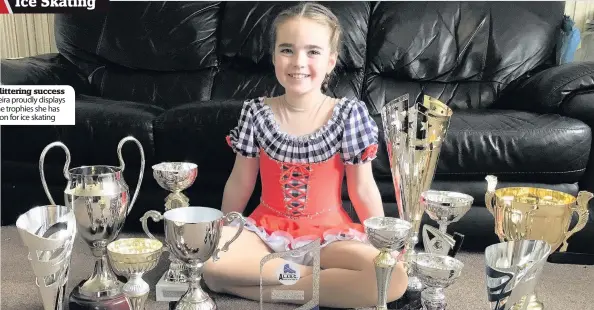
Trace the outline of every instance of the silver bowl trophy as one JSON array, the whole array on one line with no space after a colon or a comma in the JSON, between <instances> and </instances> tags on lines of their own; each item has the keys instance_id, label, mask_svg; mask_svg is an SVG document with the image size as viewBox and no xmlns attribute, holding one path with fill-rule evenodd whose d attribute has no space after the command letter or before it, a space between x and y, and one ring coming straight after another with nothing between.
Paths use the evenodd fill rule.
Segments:
<instances>
[{"instance_id":1,"label":"silver bowl trophy","mask_svg":"<svg viewBox=\"0 0 594 310\"><path fill-rule=\"evenodd\" d=\"M218 260L220 251L226 252L231 244L240 236L246 221L239 212L229 212L226 216L219 210L213 208L189 206L170 210L163 213L163 215L156 211L152 210L146 212L141 219L144 232L152 239L156 238L148 231L147 221L150 216L156 222L164 220L165 240L167 246L164 250L168 251L186 264L188 271L188 278L189 286L186 293L178 300L175 310L212 310L217 309L215 302L207 293L203 291L199 283L202 276L202 266L212 257L214 263ZM236 234L220 248L218 249L224 224L230 223L238 219L240 223Z\"/></svg>"},{"instance_id":2,"label":"silver bowl trophy","mask_svg":"<svg viewBox=\"0 0 594 310\"><path fill-rule=\"evenodd\" d=\"M415 276L410 266L415 256L415 247L419 239L420 226L424 210L423 206L420 202L421 194L429 189L432 183L443 141L444 141L453 111L445 104L435 99L422 94L417 101L411 104L408 93L387 103L381 108L381 115L384 131L384 136L387 147L398 209L399 217L411 223L412 227L405 248L405 260L409 275L407 294L411 296L417 296L423 288L419 278Z\"/></svg>"},{"instance_id":3,"label":"silver bowl trophy","mask_svg":"<svg viewBox=\"0 0 594 310\"><path fill-rule=\"evenodd\" d=\"M71 209L64 206L55 205L36 206L18 217L16 224L17 229L22 240L28 251L28 259L33 269L36 284L40 294L44 310L60 310L65 309L66 292L69 276L72 250L77 232L74 213Z\"/></svg>"},{"instance_id":4,"label":"silver bowl trophy","mask_svg":"<svg viewBox=\"0 0 594 310\"><path fill-rule=\"evenodd\" d=\"M453 236L447 233L447 228L449 224L459 221L470 209L474 200L472 196L462 193L446 191L429 190L422 193L421 198L421 202L430 218L439 224L439 229L429 225L423 225L422 235L425 252L450 256L454 258L461 246L464 238L463 234L455 233Z\"/></svg>"},{"instance_id":5,"label":"silver bowl trophy","mask_svg":"<svg viewBox=\"0 0 594 310\"><path fill-rule=\"evenodd\" d=\"M487 247L485 251L486 275L487 294L491 309L496 310L523 310L530 309L531 301L532 297L535 296L535 289L548 256L551 252L551 245L543 240L518 240L498 243Z\"/></svg>"},{"instance_id":6,"label":"silver bowl trophy","mask_svg":"<svg viewBox=\"0 0 594 310\"><path fill-rule=\"evenodd\" d=\"M416 259L412 262L412 267L414 271L426 288L421 293L421 301L423 310L445 310L447 305L444 290L455 282L459 277L464 266L462 262L450 256L432 253L418 253Z\"/></svg>"},{"instance_id":7,"label":"silver bowl trophy","mask_svg":"<svg viewBox=\"0 0 594 310\"><path fill-rule=\"evenodd\" d=\"M107 245L116 239L122 228L126 218L133 206L138 195L142 181L145 162L144 151L139 141L133 137L129 136L122 139L117 146L117 150L120 166L97 165L76 167L69 169L70 159L70 153L67 147L61 142L54 142L45 147L41 155L39 163L42 185L51 204L55 204L46 184L43 167L46 154L52 148L58 146L66 152L66 160L63 171L67 184L64 194L66 208L71 208L75 214L78 235L87 243L96 259L94 270L91 276L77 285L70 294L69 309L87 309L95 307L102 309L129 309L129 304L126 297L121 291L122 284L117 278L108 262L107 251ZM121 152L123 146L128 140L136 143L140 151L141 161L140 172L134 195L130 201L129 188L123 177L125 166Z\"/></svg>"},{"instance_id":8,"label":"silver bowl trophy","mask_svg":"<svg viewBox=\"0 0 594 310\"><path fill-rule=\"evenodd\" d=\"M162 162L152 166L154 180L164 189L171 192L165 199L165 211L189 206L189 198L181 192L193 185L198 173L198 167L195 163L185 162ZM155 287L157 301L177 301L187 291L188 287L186 271L182 262L173 255L169 255L170 264L168 269L161 277Z\"/></svg>"},{"instance_id":9,"label":"silver bowl trophy","mask_svg":"<svg viewBox=\"0 0 594 310\"><path fill-rule=\"evenodd\" d=\"M391 252L402 250L412 227L411 223L402 219L387 217L373 217L365 220L363 224L369 243L381 252L374 258L374 263L376 274L378 293L378 303L376 307L377 310L387 310L387 293L393 270L398 261Z\"/></svg>"}]
</instances>

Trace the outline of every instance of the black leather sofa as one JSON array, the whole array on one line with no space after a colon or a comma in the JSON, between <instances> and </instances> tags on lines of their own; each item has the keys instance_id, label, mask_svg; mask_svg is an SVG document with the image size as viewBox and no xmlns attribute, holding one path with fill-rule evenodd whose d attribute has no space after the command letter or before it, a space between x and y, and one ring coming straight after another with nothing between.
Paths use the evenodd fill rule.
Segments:
<instances>
[{"instance_id":1,"label":"black leather sofa","mask_svg":"<svg viewBox=\"0 0 594 310\"><path fill-rule=\"evenodd\" d=\"M39 175L38 160L43 148L52 141L60 140L68 146L72 155L71 167L94 164L118 164L116 152L118 140L133 134L143 145L147 162L141 192L125 226L125 230L140 230L139 218L149 209L163 210L166 193L153 180L151 165L163 161L190 161L199 164L198 179L186 193L194 204L219 208L224 185L232 167L234 155L225 143L225 136L238 119L242 100L258 96L282 94L282 88L276 83L268 47L267 32L273 16L291 3L256 2L110 2L109 12L55 16L55 35L59 53L16 59L3 59L1 63L1 84L69 84L76 89L76 126L6 126L2 128L2 225L14 225L17 216L32 206L47 203ZM557 44L564 8L564 2L326 2L340 19L346 33L336 73L332 78L329 91L332 95L356 97L363 100L380 125L379 110L384 103L407 92L414 97L422 91L443 101L455 110L438 165L433 188L467 192L475 197L475 205L461 221L449 227L466 235L463 249L480 251L497 240L493 230L493 218L484 205L487 173L499 176L499 186L528 185L558 189L575 195L580 190L594 191L594 154L591 150L594 121L594 63L580 63L556 66ZM61 172L65 157L61 149L53 149L46 158L45 172L50 190L57 203L64 203L62 195L66 182ZM385 145L383 143L373 169L389 215L397 216ZM594 253L594 215L592 211L587 227L570 239L569 252ZM125 178L133 194L139 169L139 154L134 144L126 144L123 154L126 164ZM245 214L256 206L260 190L258 186ZM345 207L350 208L345 186ZM163 225L155 225L157 233Z\"/></svg>"}]
</instances>

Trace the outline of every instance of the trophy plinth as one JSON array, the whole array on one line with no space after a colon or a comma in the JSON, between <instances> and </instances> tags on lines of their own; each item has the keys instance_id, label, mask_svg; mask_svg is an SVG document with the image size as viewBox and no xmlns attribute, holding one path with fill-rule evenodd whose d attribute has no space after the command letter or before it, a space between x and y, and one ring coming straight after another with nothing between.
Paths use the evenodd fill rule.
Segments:
<instances>
[{"instance_id":1,"label":"trophy plinth","mask_svg":"<svg viewBox=\"0 0 594 310\"><path fill-rule=\"evenodd\" d=\"M111 296L107 298L91 298L87 296L80 293L79 288L83 285L85 281L81 281L73 290L69 297L69 309L72 310L131 310L130 304L125 294L121 292Z\"/></svg>"},{"instance_id":2,"label":"trophy plinth","mask_svg":"<svg viewBox=\"0 0 594 310\"><path fill-rule=\"evenodd\" d=\"M375 257L373 262L375 267L378 290L378 303L376 307L377 310L387 310L387 293L393 270L398 261L397 259L393 257L392 252L402 250L405 244L406 239L409 235L412 227L410 223L402 219L386 217L373 217L364 221L364 225L368 241L381 252Z\"/></svg>"},{"instance_id":3,"label":"trophy plinth","mask_svg":"<svg viewBox=\"0 0 594 310\"><path fill-rule=\"evenodd\" d=\"M455 282L459 277L464 266L462 262L450 256L431 253L419 253L412 265L415 273L426 287L421 294L421 302L424 310L445 310L447 305L444 290Z\"/></svg>"},{"instance_id":4,"label":"trophy plinth","mask_svg":"<svg viewBox=\"0 0 594 310\"><path fill-rule=\"evenodd\" d=\"M128 278L127 283L123 285L122 291L130 301L132 310L143 310L145 302L150 291L150 286L142 278L143 274L153 269L157 264L161 256L163 245L160 241L154 239L144 238L124 238L114 241L108 245L108 255L114 270L119 274L123 275Z\"/></svg>"},{"instance_id":5,"label":"trophy plinth","mask_svg":"<svg viewBox=\"0 0 594 310\"><path fill-rule=\"evenodd\" d=\"M193 185L198 173L198 168L196 164L188 162L162 162L152 166L154 180L164 189L171 192L165 199L165 211L181 208L190 207L189 198L181 192ZM159 280L156 286L156 301L178 301L188 288L186 272L186 265L173 255L169 255L170 265L168 269Z\"/></svg>"},{"instance_id":6,"label":"trophy plinth","mask_svg":"<svg viewBox=\"0 0 594 310\"><path fill-rule=\"evenodd\" d=\"M452 223L459 221L470 209L474 200L472 196L463 193L444 191L429 190L421 194L421 202L425 207L426 212L432 220L436 221L439 225L439 230L429 225L423 225L423 241L425 252L443 255L455 256L460 248L464 236L460 234L453 236L447 233L447 226Z\"/></svg>"}]
</instances>

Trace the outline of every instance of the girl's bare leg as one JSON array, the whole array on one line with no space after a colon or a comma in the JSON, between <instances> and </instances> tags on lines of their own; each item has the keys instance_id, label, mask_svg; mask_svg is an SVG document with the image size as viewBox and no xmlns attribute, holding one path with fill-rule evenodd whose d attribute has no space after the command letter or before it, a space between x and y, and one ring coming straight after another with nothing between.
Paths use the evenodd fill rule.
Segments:
<instances>
[{"instance_id":1,"label":"girl's bare leg","mask_svg":"<svg viewBox=\"0 0 594 310\"><path fill-rule=\"evenodd\" d=\"M377 305L377 285L373 258L380 252L369 245L356 241L341 241L330 244L321 250L321 265L323 269L320 273L320 306L326 307L343 308L371 307ZM399 299L406 290L408 279L402 263L399 263L394 269L388 291L388 302ZM225 293L239 296L248 299L259 301L260 295L259 286L250 286L234 285L225 289ZM292 285L292 289L305 291L305 301L312 298L312 278L311 274L301 278L296 284ZM284 289L288 287L276 284L267 286L263 295L267 302L272 302L270 298L272 290L279 288ZM291 303L303 304L303 300L286 300Z\"/></svg>"},{"instance_id":2,"label":"girl's bare leg","mask_svg":"<svg viewBox=\"0 0 594 310\"><path fill-rule=\"evenodd\" d=\"M206 284L210 289L216 292L225 292L229 286L255 286L259 289L260 281L260 262L262 258L271 253L267 245L253 232L244 229L236 241L229 246L229 251L219 253L220 260L215 262L211 259L204 265L203 272L203 277ZM278 280L275 276L275 270L284 262L279 259L268 261L263 272L263 285L270 285L278 284ZM237 233L237 227L224 226L220 240L219 247L229 240ZM311 267L299 265L301 275L310 275L312 271Z\"/></svg>"}]
</instances>

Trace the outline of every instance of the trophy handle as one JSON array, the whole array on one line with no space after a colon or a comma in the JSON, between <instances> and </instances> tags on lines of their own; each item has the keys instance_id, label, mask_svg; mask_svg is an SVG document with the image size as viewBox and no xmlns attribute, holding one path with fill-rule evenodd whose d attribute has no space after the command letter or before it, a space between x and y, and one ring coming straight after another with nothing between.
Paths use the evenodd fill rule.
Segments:
<instances>
[{"instance_id":1,"label":"trophy handle","mask_svg":"<svg viewBox=\"0 0 594 310\"><path fill-rule=\"evenodd\" d=\"M51 143L44 148L41 154L39 162L39 169L43 188L51 204L56 205L50 193L45 179L44 168L44 163L45 157L49 150L54 147L58 146L62 148L66 154L66 158L65 163L63 169L63 173L66 179L66 180L70 181L70 177L68 171L71 160L71 156L68 148L61 142L58 141Z\"/></svg>"},{"instance_id":2,"label":"trophy handle","mask_svg":"<svg viewBox=\"0 0 594 310\"><path fill-rule=\"evenodd\" d=\"M224 218L228 225L236 219L240 220L240 224L236 234L228 241L226 242L222 248L217 248L214 253L213 256L213 261L215 262L220 259L219 254L221 251L226 252L228 251L230 244L234 242L240 235L243 230L245 223L245 219L240 213L236 212L229 212Z\"/></svg>"},{"instance_id":3,"label":"trophy handle","mask_svg":"<svg viewBox=\"0 0 594 310\"><path fill-rule=\"evenodd\" d=\"M487 190L485 194L485 203L488 210L495 217L495 213L493 204L493 200L495 195L495 191L497 183L497 177L493 175L487 175L485 179L487 180Z\"/></svg>"},{"instance_id":4,"label":"trophy handle","mask_svg":"<svg viewBox=\"0 0 594 310\"><path fill-rule=\"evenodd\" d=\"M142 228L149 238L153 239L158 240L158 239L154 237L154 235L150 232L148 228L147 221L149 217L155 222L159 222L160 221L164 218L162 214L157 211L153 210L149 210L142 216L140 220L142 224ZM163 249L164 251L168 251L168 247L164 246Z\"/></svg>"},{"instance_id":5,"label":"trophy handle","mask_svg":"<svg viewBox=\"0 0 594 310\"><path fill-rule=\"evenodd\" d=\"M594 195L592 193L585 191L579 191L576 201L576 205L573 207L573 211L578 214L578 221L574 228L566 233L564 239L562 249L561 247L560 252L566 252L568 245L568 239L574 234L578 232L584 228L587 222L589 214L588 203Z\"/></svg>"},{"instance_id":6,"label":"trophy handle","mask_svg":"<svg viewBox=\"0 0 594 310\"><path fill-rule=\"evenodd\" d=\"M145 156L143 148L140 142L135 138L131 136L127 136L120 141L117 148L118 160L119 158L121 172L123 173L125 167L125 163L123 159L121 151L123 146L126 142L131 141L135 142L139 149L141 158L141 165L138 180L134 194L132 199L128 207L127 214L129 214L138 196L142 181L145 167Z\"/></svg>"}]
</instances>

